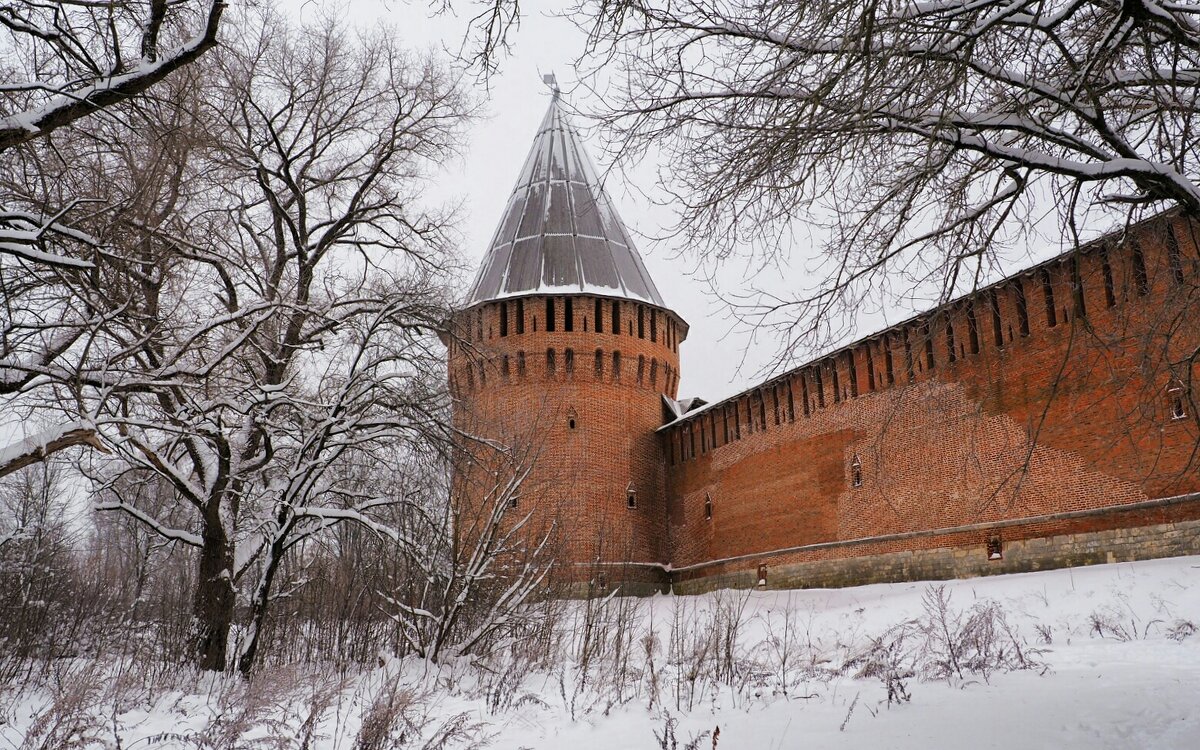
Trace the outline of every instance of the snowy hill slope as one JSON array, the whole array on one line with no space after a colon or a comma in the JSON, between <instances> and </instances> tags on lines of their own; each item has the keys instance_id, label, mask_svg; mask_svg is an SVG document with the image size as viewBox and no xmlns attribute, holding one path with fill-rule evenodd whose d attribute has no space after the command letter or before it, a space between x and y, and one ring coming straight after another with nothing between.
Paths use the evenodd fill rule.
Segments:
<instances>
[{"instance_id":1,"label":"snowy hill slope","mask_svg":"<svg viewBox=\"0 0 1200 750\"><path fill-rule=\"evenodd\" d=\"M1200 556L937 583L888 584L836 590L720 592L693 597L617 598L547 607L547 626L484 660L439 665L385 659L381 668L348 675L343 664L270 669L247 683L235 677L157 674L115 657L67 665L41 684L8 686L0 696L0 747L195 748L501 748L719 748L725 750L769 748L1157 748L1200 749Z\"/></svg>"}]
</instances>

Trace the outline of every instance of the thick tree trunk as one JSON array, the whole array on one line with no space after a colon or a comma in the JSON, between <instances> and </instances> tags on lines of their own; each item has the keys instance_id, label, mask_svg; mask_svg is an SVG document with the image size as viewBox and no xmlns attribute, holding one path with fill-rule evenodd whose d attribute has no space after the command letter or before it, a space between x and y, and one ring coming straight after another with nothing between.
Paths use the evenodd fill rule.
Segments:
<instances>
[{"instance_id":1,"label":"thick tree trunk","mask_svg":"<svg viewBox=\"0 0 1200 750\"><path fill-rule=\"evenodd\" d=\"M277 540L270 548L269 555L265 561L261 581L254 594L254 598L252 602L251 623L246 645L238 659L238 671L247 677L253 669L270 600L270 593L275 575L282 560L284 549L281 541Z\"/></svg>"},{"instance_id":2,"label":"thick tree trunk","mask_svg":"<svg viewBox=\"0 0 1200 750\"><path fill-rule=\"evenodd\" d=\"M193 603L195 650L198 666L203 670L224 671L226 667L229 632L235 615L236 599L233 583L233 548L220 522L206 524L199 562L199 574Z\"/></svg>"}]
</instances>

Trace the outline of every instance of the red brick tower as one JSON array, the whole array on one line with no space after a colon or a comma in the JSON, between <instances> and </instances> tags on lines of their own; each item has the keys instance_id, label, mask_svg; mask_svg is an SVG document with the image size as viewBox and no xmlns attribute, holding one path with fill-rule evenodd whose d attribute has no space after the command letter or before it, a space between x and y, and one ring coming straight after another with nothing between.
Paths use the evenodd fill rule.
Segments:
<instances>
[{"instance_id":1,"label":"red brick tower","mask_svg":"<svg viewBox=\"0 0 1200 750\"><path fill-rule=\"evenodd\" d=\"M667 520L664 458L656 429L664 423L664 399L676 396L679 369L678 346L687 334L687 324L664 304L564 111L555 92L458 322L459 340L450 347L449 372L457 425L474 436L531 450L534 459L513 517L533 512L540 528L553 521L558 541L558 578L607 586L620 582L628 594L665 585ZM458 482L459 492L481 494L487 482Z\"/></svg>"}]
</instances>

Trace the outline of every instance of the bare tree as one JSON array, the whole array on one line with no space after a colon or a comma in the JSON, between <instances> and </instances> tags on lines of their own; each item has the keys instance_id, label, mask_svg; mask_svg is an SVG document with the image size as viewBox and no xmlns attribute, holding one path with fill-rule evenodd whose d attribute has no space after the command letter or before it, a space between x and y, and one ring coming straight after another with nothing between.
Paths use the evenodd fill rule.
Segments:
<instances>
[{"instance_id":1,"label":"bare tree","mask_svg":"<svg viewBox=\"0 0 1200 750\"><path fill-rule=\"evenodd\" d=\"M455 492L424 503L422 513L408 513L405 524L411 537L424 540L424 544L403 546L406 566L382 593L406 646L421 657L435 662L442 658L484 654L506 643L535 613L529 606L534 597L544 592L554 557L555 519L537 511L537 503L520 503L523 497L539 497L539 490L529 478L538 456L532 440L508 440L502 443L478 443L452 457L459 464L454 472L445 467L437 475L455 477Z\"/></svg>"},{"instance_id":2,"label":"bare tree","mask_svg":"<svg viewBox=\"0 0 1200 750\"><path fill-rule=\"evenodd\" d=\"M447 214L426 207L419 190L429 170L452 153L470 108L455 80L433 61L406 55L382 32L355 40L335 23L295 31L268 14L247 18L227 47L203 61L204 70L178 80L177 99L133 113L142 129L124 133L81 133L70 147L89 156L86 178L107 207L90 222L105 244L84 284L73 283L75 271L34 269L51 274L69 301L96 301L83 307L85 335L46 365L28 357L23 370L37 390L26 398L96 430L114 456L93 469L101 510L124 513L164 539L198 549L195 650L202 668L223 670L239 595L249 605L250 627L237 664L250 671L279 564L302 539L347 521L399 540L399 531L376 520L378 510L405 498L336 468L372 462L397 443L449 444L441 348L433 333L447 317L454 260L446 238ZM188 515L163 517L131 491L146 473L166 482ZM49 326L60 326L62 315L34 308ZM56 143L37 158L58 158L68 145Z\"/></svg>"},{"instance_id":3,"label":"bare tree","mask_svg":"<svg viewBox=\"0 0 1200 750\"><path fill-rule=\"evenodd\" d=\"M665 148L666 183L680 210L679 229L708 256L721 259L753 242L768 256L793 243L796 220L818 226L825 248L816 283L809 289L767 292L739 302L739 309L756 323L773 323L791 344L841 336L866 298L920 293L945 299L977 284L997 250L1016 244L1043 215L1052 215L1070 243L1092 222L1110 224L1169 207L1200 216L1200 109L1200 10L1154 0L1000 0L923 2L846 0L789 2L606 0L592 7L591 49L602 63L617 62L623 74L606 120L624 137L625 157L635 160L653 147Z\"/></svg>"}]
</instances>

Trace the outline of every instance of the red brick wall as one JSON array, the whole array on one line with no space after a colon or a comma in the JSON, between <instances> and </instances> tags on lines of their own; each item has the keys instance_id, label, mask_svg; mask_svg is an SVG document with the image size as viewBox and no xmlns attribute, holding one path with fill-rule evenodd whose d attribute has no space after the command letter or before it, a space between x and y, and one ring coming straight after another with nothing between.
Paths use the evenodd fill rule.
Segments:
<instances>
[{"instance_id":1,"label":"red brick wall","mask_svg":"<svg viewBox=\"0 0 1200 750\"><path fill-rule=\"evenodd\" d=\"M1168 386L1174 379L1189 382L1200 374L1194 355L1200 345L1200 261L1196 226L1179 219L1158 219L1131 229L1126 240L1095 243L1077 257L1065 256L928 315L898 326L722 403L660 433L668 460L669 559L676 568L785 548L1099 508L1200 491L1195 407L1183 421L1169 418ZM983 544L978 534L806 551L798 559L832 559L931 544ZM1062 525L1033 524L1020 535L1064 533ZM1023 336L1017 283L1023 287L1029 334ZM1049 327L1044 278L1053 292L1055 325ZM689 570L688 578L719 572L721 565ZM854 457L861 463L862 486L853 487ZM932 342L933 368L926 361L926 338ZM1075 279L1079 279L1084 310L1078 309ZM954 361L950 362L948 327L953 329ZM1179 253L1171 259L1169 224ZM1140 272L1134 250L1140 247L1145 273ZM992 310L1000 311L999 345ZM711 499L712 519L705 518L705 497ZM973 327L979 351L971 351Z\"/></svg>"},{"instance_id":2,"label":"red brick wall","mask_svg":"<svg viewBox=\"0 0 1200 750\"><path fill-rule=\"evenodd\" d=\"M678 341L686 336L686 325L670 312L644 304L602 298L602 332L595 332L595 296L554 297L556 331L546 332L546 296L486 303L464 311L457 320L459 339L450 345L449 371L457 426L474 434L507 442L532 444L537 455L519 508L536 511L539 529L551 521L556 524L564 563L589 568L598 556L606 562L660 562L667 557L665 465L655 429L663 423L662 393L674 397L678 382ZM457 487L484 487L487 483L477 476L460 476ZM620 333L612 333L612 305L620 304ZM566 300L572 303L573 331L565 331ZM635 490L637 508L627 508L627 489ZM548 369L547 349L555 350L554 372ZM506 308L507 332L502 336L502 305ZM595 369L595 350L601 350L601 371ZM614 370L613 351L620 352L619 373ZM568 372L567 350L573 350L572 372ZM524 326L517 325L518 308L524 313ZM479 474L483 469L460 470L460 474ZM638 324L639 306L642 314L641 337ZM524 373L518 364L523 351Z\"/></svg>"}]
</instances>

